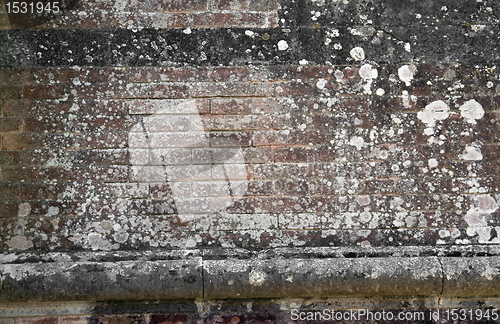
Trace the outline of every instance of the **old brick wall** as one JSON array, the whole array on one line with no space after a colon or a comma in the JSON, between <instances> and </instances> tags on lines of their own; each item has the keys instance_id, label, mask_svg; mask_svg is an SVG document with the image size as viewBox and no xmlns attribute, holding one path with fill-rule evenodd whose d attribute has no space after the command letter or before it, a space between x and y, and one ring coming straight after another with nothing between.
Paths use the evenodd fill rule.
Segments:
<instances>
[{"instance_id":1,"label":"old brick wall","mask_svg":"<svg viewBox=\"0 0 500 324\"><path fill-rule=\"evenodd\" d=\"M500 131L499 4L492 1L261 1L257 0L107 1L61 2L61 14L0 14L0 140L0 239L4 300L26 300L14 264L86 260L94 252L100 261L140 259L139 254L192 253L204 260L230 257L249 258L245 251L275 251L279 257L309 253L307 248L322 248L328 255L343 258L416 256L489 257L481 275L498 280L497 261L500 225L499 136ZM251 285L265 287L266 277L252 277L251 264L246 269ZM267 310L271 323L278 313ZM3 1L4 13L12 1ZM471 295L498 295L490 291ZM84 301L85 295L68 295ZM366 274L368 279L377 279L377 274Z\"/></svg>"}]
</instances>

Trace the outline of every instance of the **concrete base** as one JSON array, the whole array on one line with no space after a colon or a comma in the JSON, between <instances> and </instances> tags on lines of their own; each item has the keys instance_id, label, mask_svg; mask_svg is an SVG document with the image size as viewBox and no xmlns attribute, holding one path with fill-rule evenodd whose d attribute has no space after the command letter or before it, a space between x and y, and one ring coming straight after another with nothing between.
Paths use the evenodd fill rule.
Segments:
<instances>
[{"instance_id":1,"label":"concrete base","mask_svg":"<svg viewBox=\"0 0 500 324\"><path fill-rule=\"evenodd\" d=\"M261 251L235 250L195 250L156 252L118 252L23 254L5 254L0 257L0 268L1 280L0 301L6 303L47 301L129 301L194 299L192 300L322 298L383 298L388 297L411 298L421 297L444 298L492 297L500 295L500 257L497 247L480 246L463 248L457 247L433 248L425 247L370 249L323 248L303 249L280 249Z\"/></svg>"}]
</instances>

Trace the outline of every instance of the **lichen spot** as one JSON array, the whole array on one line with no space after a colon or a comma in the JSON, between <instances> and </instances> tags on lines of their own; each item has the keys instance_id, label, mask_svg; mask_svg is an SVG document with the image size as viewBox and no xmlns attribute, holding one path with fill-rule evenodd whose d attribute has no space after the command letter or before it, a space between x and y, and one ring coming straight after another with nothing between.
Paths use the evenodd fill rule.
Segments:
<instances>
[{"instance_id":1,"label":"lichen spot","mask_svg":"<svg viewBox=\"0 0 500 324\"><path fill-rule=\"evenodd\" d=\"M365 146L365 143L363 138L358 136L353 136L350 141L350 145L355 146L358 150Z\"/></svg>"},{"instance_id":2,"label":"lichen spot","mask_svg":"<svg viewBox=\"0 0 500 324\"><path fill-rule=\"evenodd\" d=\"M125 231L122 230L115 233L113 237L115 241L122 244L126 242L129 236L129 234Z\"/></svg>"},{"instance_id":3,"label":"lichen spot","mask_svg":"<svg viewBox=\"0 0 500 324\"><path fill-rule=\"evenodd\" d=\"M249 275L249 283L254 286L260 286L265 282L266 278L267 277L265 273L257 271L251 271Z\"/></svg>"},{"instance_id":4,"label":"lichen spot","mask_svg":"<svg viewBox=\"0 0 500 324\"><path fill-rule=\"evenodd\" d=\"M428 164L430 168L434 168L438 166L438 161L434 158L432 158L428 160Z\"/></svg>"},{"instance_id":5,"label":"lichen spot","mask_svg":"<svg viewBox=\"0 0 500 324\"><path fill-rule=\"evenodd\" d=\"M18 216L20 217L24 217L28 216L31 211L31 205L28 203L21 203L18 207Z\"/></svg>"},{"instance_id":6,"label":"lichen spot","mask_svg":"<svg viewBox=\"0 0 500 324\"><path fill-rule=\"evenodd\" d=\"M375 79L378 77L378 73L377 69L375 69L369 64L365 64L360 68L359 73L362 79L367 80Z\"/></svg>"},{"instance_id":7,"label":"lichen spot","mask_svg":"<svg viewBox=\"0 0 500 324\"><path fill-rule=\"evenodd\" d=\"M412 79L413 81L414 71L413 73L414 68L407 65L404 65L398 69L398 75L401 81L406 82L404 83L408 86L410 86L411 82Z\"/></svg>"},{"instance_id":8,"label":"lichen spot","mask_svg":"<svg viewBox=\"0 0 500 324\"><path fill-rule=\"evenodd\" d=\"M474 200L477 205L477 209L481 212L486 213L492 213L496 211L498 206L497 205L495 199L489 195L477 195Z\"/></svg>"},{"instance_id":9,"label":"lichen spot","mask_svg":"<svg viewBox=\"0 0 500 324\"><path fill-rule=\"evenodd\" d=\"M449 107L443 100L438 100L433 102L426 106L424 110L417 113L417 118L421 120L428 127L432 129L435 125L436 120L443 120L449 117Z\"/></svg>"},{"instance_id":10,"label":"lichen spot","mask_svg":"<svg viewBox=\"0 0 500 324\"><path fill-rule=\"evenodd\" d=\"M358 196L356 200L360 206L365 206L370 204L371 200L369 196Z\"/></svg>"},{"instance_id":11,"label":"lichen spot","mask_svg":"<svg viewBox=\"0 0 500 324\"><path fill-rule=\"evenodd\" d=\"M353 59L357 61L361 61L365 59L365 53L362 47L356 47L350 50L350 54Z\"/></svg>"},{"instance_id":12,"label":"lichen spot","mask_svg":"<svg viewBox=\"0 0 500 324\"><path fill-rule=\"evenodd\" d=\"M466 147L463 153L459 157L464 160L482 160L483 158L481 151L478 147L472 146L466 146Z\"/></svg>"},{"instance_id":13,"label":"lichen spot","mask_svg":"<svg viewBox=\"0 0 500 324\"><path fill-rule=\"evenodd\" d=\"M472 99L463 104L460 108L461 113L461 117L465 119L468 123L476 125L476 120L481 119L484 115L484 111L482 105L473 99Z\"/></svg>"},{"instance_id":14,"label":"lichen spot","mask_svg":"<svg viewBox=\"0 0 500 324\"><path fill-rule=\"evenodd\" d=\"M316 85L320 90L324 89L327 83L325 79L319 79L316 84Z\"/></svg>"},{"instance_id":15,"label":"lichen spot","mask_svg":"<svg viewBox=\"0 0 500 324\"><path fill-rule=\"evenodd\" d=\"M281 51L287 50L288 49L288 45L286 41L284 40L280 40L278 43L278 49Z\"/></svg>"},{"instance_id":16,"label":"lichen spot","mask_svg":"<svg viewBox=\"0 0 500 324\"><path fill-rule=\"evenodd\" d=\"M33 247L33 244L31 240L29 240L24 236L16 236L7 241L7 245L12 249L21 250L26 250Z\"/></svg>"}]
</instances>

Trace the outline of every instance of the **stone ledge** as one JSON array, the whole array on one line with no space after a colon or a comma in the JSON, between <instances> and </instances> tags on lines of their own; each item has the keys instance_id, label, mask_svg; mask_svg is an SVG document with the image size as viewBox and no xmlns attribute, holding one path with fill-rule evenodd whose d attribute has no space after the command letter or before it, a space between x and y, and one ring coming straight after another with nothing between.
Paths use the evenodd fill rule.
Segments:
<instances>
[{"instance_id":1,"label":"stone ledge","mask_svg":"<svg viewBox=\"0 0 500 324\"><path fill-rule=\"evenodd\" d=\"M64 253L30 254L5 254L0 257L0 273L2 281L0 293L0 303L36 301L108 301L202 299L302 298L425 297L489 297L498 296L500 291L500 256L494 253L489 256L454 257L441 253L426 255L417 249L412 249L417 256L411 256L408 248L391 255L389 249L372 250L367 256L350 258L341 256L345 249L289 249L271 250L259 252L238 250L222 251L205 251L193 250L150 253L126 252Z\"/></svg>"}]
</instances>

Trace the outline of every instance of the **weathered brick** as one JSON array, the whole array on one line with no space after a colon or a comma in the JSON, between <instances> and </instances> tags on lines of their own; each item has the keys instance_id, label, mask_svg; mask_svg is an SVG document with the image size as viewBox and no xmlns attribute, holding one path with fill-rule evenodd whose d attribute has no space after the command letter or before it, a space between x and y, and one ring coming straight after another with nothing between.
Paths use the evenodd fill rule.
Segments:
<instances>
[{"instance_id":1,"label":"weathered brick","mask_svg":"<svg viewBox=\"0 0 500 324\"><path fill-rule=\"evenodd\" d=\"M212 99L210 102L210 113L218 115L238 115L242 114L246 115L251 113L251 109L250 105L252 102L252 100L246 99L233 99L229 98L227 99Z\"/></svg>"},{"instance_id":2,"label":"weathered brick","mask_svg":"<svg viewBox=\"0 0 500 324\"><path fill-rule=\"evenodd\" d=\"M211 3L210 4L210 9L213 10L246 10L248 7L248 0L241 1L221 0L216 0Z\"/></svg>"},{"instance_id":3,"label":"weathered brick","mask_svg":"<svg viewBox=\"0 0 500 324\"><path fill-rule=\"evenodd\" d=\"M250 132L238 132L227 131L223 132L210 132L210 147L247 147L252 145L252 136Z\"/></svg>"},{"instance_id":4,"label":"weathered brick","mask_svg":"<svg viewBox=\"0 0 500 324\"><path fill-rule=\"evenodd\" d=\"M84 165L88 164L97 165L129 165L129 154L128 150L120 149L98 150L90 150L81 150L71 151L67 152L66 157L68 161L75 164Z\"/></svg>"},{"instance_id":5,"label":"weathered brick","mask_svg":"<svg viewBox=\"0 0 500 324\"><path fill-rule=\"evenodd\" d=\"M207 1L201 0L193 0L173 1L157 0L158 8L162 11L203 11L207 9Z\"/></svg>"},{"instance_id":6,"label":"weathered brick","mask_svg":"<svg viewBox=\"0 0 500 324\"><path fill-rule=\"evenodd\" d=\"M205 99L167 100L160 99L158 100L150 100L146 99L144 100L132 100L129 104L130 114L157 114L161 115L180 114L202 114L209 113L210 106L209 105L209 101Z\"/></svg>"},{"instance_id":7,"label":"weathered brick","mask_svg":"<svg viewBox=\"0 0 500 324\"><path fill-rule=\"evenodd\" d=\"M165 13L155 12L151 14L151 27L156 28L185 28L189 26L189 14L185 13Z\"/></svg>"},{"instance_id":8,"label":"weathered brick","mask_svg":"<svg viewBox=\"0 0 500 324\"><path fill-rule=\"evenodd\" d=\"M23 92L23 88L22 86L10 85L3 85L1 86L0 87L0 99L4 100L13 99L21 99L25 95Z\"/></svg>"},{"instance_id":9,"label":"weathered brick","mask_svg":"<svg viewBox=\"0 0 500 324\"><path fill-rule=\"evenodd\" d=\"M21 152L17 151L0 151L0 166L10 166L19 165L21 162Z\"/></svg>"},{"instance_id":10,"label":"weathered brick","mask_svg":"<svg viewBox=\"0 0 500 324\"><path fill-rule=\"evenodd\" d=\"M127 147L127 133L115 132L113 133L91 133L83 135L77 137L78 143L78 148L99 149L118 149Z\"/></svg>"},{"instance_id":11,"label":"weathered brick","mask_svg":"<svg viewBox=\"0 0 500 324\"><path fill-rule=\"evenodd\" d=\"M0 218L13 218L18 217L19 213L19 203L15 202L12 202L7 200L7 201L2 202L2 204L0 204Z\"/></svg>"},{"instance_id":12,"label":"weathered brick","mask_svg":"<svg viewBox=\"0 0 500 324\"><path fill-rule=\"evenodd\" d=\"M22 100L6 100L4 110L4 116L44 116L57 115L62 114L66 112L72 107L72 103L57 103L50 101Z\"/></svg>"},{"instance_id":13,"label":"weathered brick","mask_svg":"<svg viewBox=\"0 0 500 324\"><path fill-rule=\"evenodd\" d=\"M53 200L57 199L60 194L62 193L63 189L63 185L61 184L51 185L53 184L32 184L24 187L22 193L22 198L28 200Z\"/></svg>"},{"instance_id":14,"label":"weathered brick","mask_svg":"<svg viewBox=\"0 0 500 324\"><path fill-rule=\"evenodd\" d=\"M218 82L216 83L208 82L206 83L194 83L190 85L189 95L193 97L260 97L269 96L272 87L266 83L244 82Z\"/></svg>"},{"instance_id":15,"label":"weathered brick","mask_svg":"<svg viewBox=\"0 0 500 324\"><path fill-rule=\"evenodd\" d=\"M24 87L24 98L33 100L38 99L38 100L43 99L57 99L65 97L63 96L69 94L70 90L66 87L62 85L29 85ZM16 98L21 98L20 96Z\"/></svg>"},{"instance_id":16,"label":"weathered brick","mask_svg":"<svg viewBox=\"0 0 500 324\"><path fill-rule=\"evenodd\" d=\"M75 136L67 134L66 135L58 134L32 134L12 133L8 133L3 136L2 141L2 145L3 149L8 150L42 149L55 148L53 149L62 148L69 148L74 147L76 140Z\"/></svg>"},{"instance_id":17,"label":"weathered brick","mask_svg":"<svg viewBox=\"0 0 500 324\"><path fill-rule=\"evenodd\" d=\"M210 27L227 27L240 25L238 26L242 27L252 27L269 26L270 24L266 22L266 15L262 13L236 12L213 12L215 13L207 12L200 13L192 13L193 24L197 27L201 27L205 28Z\"/></svg>"},{"instance_id":18,"label":"weathered brick","mask_svg":"<svg viewBox=\"0 0 500 324\"><path fill-rule=\"evenodd\" d=\"M67 316L61 317L60 322L61 320L61 324L87 324L91 318L91 315L81 315L79 316Z\"/></svg>"},{"instance_id":19,"label":"weathered brick","mask_svg":"<svg viewBox=\"0 0 500 324\"><path fill-rule=\"evenodd\" d=\"M315 156L315 150L311 148L297 147L291 147L289 148L278 148L274 150L274 161L277 163L307 163L314 162Z\"/></svg>"},{"instance_id":20,"label":"weathered brick","mask_svg":"<svg viewBox=\"0 0 500 324\"><path fill-rule=\"evenodd\" d=\"M22 317L20 318L16 318L16 323L25 324L58 324L60 320L56 317L31 317L33 318L27 317Z\"/></svg>"},{"instance_id":21,"label":"weathered brick","mask_svg":"<svg viewBox=\"0 0 500 324\"><path fill-rule=\"evenodd\" d=\"M161 68L154 67L150 68L130 68L130 82L176 82L199 81L205 81L209 79L208 74L210 69L204 68Z\"/></svg>"},{"instance_id":22,"label":"weathered brick","mask_svg":"<svg viewBox=\"0 0 500 324\"><path fill-rule=\"evenodd\" d=\"M176 323L181 324L193 324L197 323L195 320L196 317L185 314L179 314L177 315L152 315L151 314L149 323L152 324L168 324L172 323L172 324Z\"/></svg>"}]
</instances>

